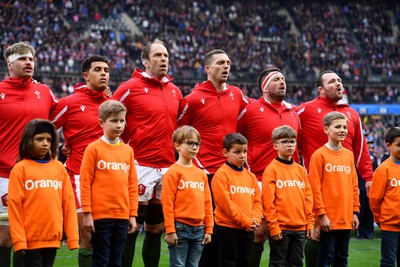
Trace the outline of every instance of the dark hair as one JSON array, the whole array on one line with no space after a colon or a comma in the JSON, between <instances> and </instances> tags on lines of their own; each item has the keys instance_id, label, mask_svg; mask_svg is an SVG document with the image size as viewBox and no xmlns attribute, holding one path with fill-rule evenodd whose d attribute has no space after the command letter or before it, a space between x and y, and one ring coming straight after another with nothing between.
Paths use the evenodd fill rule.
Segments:
<instances>
[{"instance_id":1,"label":"dark hair","mask_svg":"<svg viewBox=\"0 0 400 267\"><path fill-rule=\"evenodd\" d=\"M104 62L108 64L109 64L109 62L108 58L105 57L100 55L94 55L89 57L84 60L81 66L81 71L82 73L87 72L89 71L93 62Z\"/></svg>"},{"instance_id":2,"label":"dark hair","mask_svg":"<svg viewBox=\"0 0 400 267\"><path fill-rule=\"evenodd\" d=\"M321 72L320 72L317 78L317 87L322 86L323 86L322 76L325 74L330 73L335 73L335 74L337 73L331 70L326 70Z\"/></svg>"},{"instance_id":3,"label":"dark hair","mask_svg":"<svg viewBox=\"0 0 400 267\"><path fill-rule=\"evenodd\" d=\"M231 149L234 144L245 145L243 144L248 144L248 142L247 140L242 134L238 133L230 133L225 136L223 140L223 148L224 148L228 151Z\"/></svg>"},{"instance_id":4,"label":"dark hair","mask_svg":"<svg viewBox=\"0 0 400 267\"><path fill-rule=\"evenodd\" d=\"M34 119L29 122L24 128L22 135L21 140L19 147L19 152L18 161L24 159L28 159L32 158L33 144L33 140L35 135L40 133L47 132L50 134L52 139L50 149L49 157L54 159L56 157L58 150L58 142L59 142L57 133L56 128L52 122L48 120L38 119Z\"/></svg>"},{"instance_id":5,"label":"dark hair","mask_svg":"<svg viewBox=\"0 0 400 267\"><path fill-rule=\"evenodd\" d=\"M153 41L155 42L150 43L143 47L141 54L141 58L142 60L145 59L150 59L150 54L152 45L155 44L160 44L164 46L165 46L164 42L160 40L156 39L158 40Z\"/></svg>"},{"instance_id":6,"label":"dark hair","mask_svg":"<svg viewBox=\"0 0 400 267\"><path fill-rule=\"evenodd\" d=\"M277 71L281 73L281 70L279 68L275 67L271 67L271 68L264 69L259 75L257 81L258 89L259 89L261 93L262 91L262 84L265 77L272 72Z\"/></svg>"},{"instance_id":7,"label":"dark hair","mask_svg":"<svg viewBox=\"0 0 400 267\"><path fill-rule=\"evenodd\" d=\"M400 136L400 127L391 127L385 134L385 143L392 144L398 136L399 138Z\"/></svg>"},{"instance_id":8,"label":"dark hair","mask_svg":"<svg viewBox=\"0 0 400 267\"><path fill-rule=\"evenodd\" d=\"M206 54L205 53L204 60L204 65L209 65L212 61L212 57L217 54L226 54L226 52L224 50L220 49L216 49L211 51Z\"/></svg>"},{"instance_id":9,"label":"dark hair","mask_svg":"<svg viewBox=\"0 0 400 267\"><path fill-rule=\"evenodd\" d=\"M271 136L272 141L276 143L278 140L286 138L290 139L291 138L295 139L297 136L297 134L295 130L289 126L287 125L283 125L285 126L280 126L275 128L272 133L272 138Z\"/></svg>"}]
</instances>

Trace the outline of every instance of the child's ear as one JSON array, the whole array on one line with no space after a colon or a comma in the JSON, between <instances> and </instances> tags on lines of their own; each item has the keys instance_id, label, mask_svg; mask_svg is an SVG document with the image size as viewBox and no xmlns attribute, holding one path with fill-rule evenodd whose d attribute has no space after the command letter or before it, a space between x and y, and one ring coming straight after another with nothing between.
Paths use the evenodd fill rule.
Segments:
<instances>
[{"instance_id":1,"label":"child's ear","mask_svg":"<svg viewBox=\"0 0 400 267\"><path fill-rule=\"evenodd\" d=\"M99 123L102 128L103 128L104 124L104 121L101 119L99 119Z\"/></svg>"},{"instance_id":2,"label":"child's ear","mask_svg":"<svg viewBox=\"0 0 400 267\"><path fill-rule=\"evenodd\" d=\"M328 135L328 126L324 126L323 128L326 135L327 133Z\"/></svg>"},{"instance_id":3,"label":"child's ear","mask_svg":"<svg viewBox=\"0 0 400 267\"><path fill-rule=\"evenodd\" d=\"M175 148L179 153L180 147L181 144L177 142L175 142L174 145Z\"/></svg>"},{"instance_id":4,"label":"child's ear","mask_svg":"<svg viewBox=\"0 0 400 267\"><path fill-rule=\"evenodd\" d=\"M278 150L278 145L275 143L273 143L273 146L275 150Z\"/></svg>"},{"instance_id":5,"label":"child's ear","mask_svg":"<svg viewBox=\"0 0 400 267\"><path fill-rule=\"evenodd\" d=\"M229 151L224 148L223 149L223 153L225 157L228 157L228 153Z\"/></svg>"}]
</instances>

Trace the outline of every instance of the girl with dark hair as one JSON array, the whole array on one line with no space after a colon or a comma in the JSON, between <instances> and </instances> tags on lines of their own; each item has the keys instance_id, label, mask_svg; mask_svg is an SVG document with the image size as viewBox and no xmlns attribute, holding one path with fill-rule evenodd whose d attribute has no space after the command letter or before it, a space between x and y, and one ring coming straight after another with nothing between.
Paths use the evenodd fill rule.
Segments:
<instances>
[{"instance_id":1,"label":"girl with dark hair","mask_svg":"<svg viewBox=\"0 0 400 267\"><path fill-rule=\"evenodd\" d=\"M11 170L8 195L10 230L15 252L23 254L25 266L53 266L57 250L60 246L64 230L68 238L69 249L75 249L79 247L79 237L77 227L77 221L74 196L70 180L64 166L56 159L58 144L58 137L54 125L48 120L36 119L31 121L25 126L19 148L18 162Z\"/></svg>"}]
</instances>

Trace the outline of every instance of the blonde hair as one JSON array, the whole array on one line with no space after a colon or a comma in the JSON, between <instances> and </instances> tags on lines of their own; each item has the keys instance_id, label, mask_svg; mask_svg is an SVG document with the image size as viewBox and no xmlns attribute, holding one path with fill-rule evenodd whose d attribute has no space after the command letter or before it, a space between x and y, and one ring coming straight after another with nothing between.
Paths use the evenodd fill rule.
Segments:
<instances>
[{"instance_id":1,"label":"blonde hair","mask_svg":"<svg viewBox=\"0 0 400 267\"><path fill-rule=\"evenodd\" d=\"M122 112L125 112L126 114L127 110L126 107L121 103L119 101L113 100L109 100L102 103L99 108L99 117L102 121L106 121L107 118L113 114L118 114Z\"/></svg>"},{"instance_id":2,"label":"blonde hair","mask_svg":"<svg viewBox=\"0 0 400 267\"><path fill-rule=\"evenodd\" d=\"M194 128L194 127L186 125L184 126L182 126L175 130L172 136L172 139L173 143L177 143L180 144L184 142L186 140L193 137L191 136L195 135L199 142L201 141L199 132Z\"/></svg>"},{"instance_id":3,"label":"blonde hair","mask_svg":"<svg viewBox=\"0 0 400 267\"><path fill-rule=\"evenodd\" d=\"M333 111L326 114L323 119L323 125L326 126L330 126L334 120L341 119L345 119L347 124L347 117L342 113L337 111Z\"/></svg>"},{"instance_id":4,"label":"blonde hair","mask_svg":"<svg viewBox=\"0 0 400 267\"><path fill-rule=\"evenodd\" d=\"M35 49L31 46L29 42L25 41L21 42L19 42L12 45L8 47L4 50L4 57L7 62L8 57L13 54L26 54L30 52L34 57L35 55Z\"/></svg>"}]
</instances>

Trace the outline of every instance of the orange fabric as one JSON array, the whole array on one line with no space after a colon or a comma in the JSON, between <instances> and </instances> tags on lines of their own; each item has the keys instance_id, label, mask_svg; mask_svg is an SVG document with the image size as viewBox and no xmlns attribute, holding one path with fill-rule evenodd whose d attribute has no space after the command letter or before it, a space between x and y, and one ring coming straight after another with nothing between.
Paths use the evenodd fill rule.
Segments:
<instances>
[{"instance_id":1,"label":"orange fabric","mask_svg":"<svg viewBox=\"0 0 400 267\"><path fill-rule=\"evenodd\" d=\"M392 161L391 159L387 159L377 168L373 174L373 178L369 198L370 208L373 213L375 222L377 223L382 230L400 232L400 166Z\"/></svg>"},{"instance_id":2,"label":"orange fabric","mask_svg":"<svg viewBox=\"0 0 400 267\"><path fill-rule=\"evenodd\" d=\"M284 164L275 159L265 169L262 179L262 191L263 213L271 235L276 235L280 233L284 230L298 231L303 230L312 230L314 226L313 203L313 198L311 188L307 176L306 170L300 165L294 162L293 164Z\"/></svg>"},{"instance_id":3,"label":"orange fabric","mask_svg":"<svg viewBox=\"0 0 400 267\"><path fill-rule=\"evenodd\" d=\"M128 219L133 216L137 217L138 207L138 182L134 160L134 154L131 147L121 142L119 145L111 145L100 139L89 144L85 151L81 167L80 185L81 191L81 202L83 212L91 212L94 220L107 218L112 219Z\"/></svg>"},{"instance_id":4,"label":"orange fabric","mask_svg":"<svg viewBox=\"0 0 400 267\"><path fill-rule=\"evenodd\" d=\"M259 223L261 222L262 210L261 194L256 177L251 172L244 168L243 171L238 171L234 170L225 163L218 169L213 178L211 183L215 206L215 223L220 226L239 229L249 229L253 223L254 218Z\"/></svg>"},{"instance_id":5,"label":"orange fabric","mask_svg":"<svg viewBox=\"0 0 400 267\"><path fill-rule=\"evenodd\" d=\"M32 160L25 159L15 165L10 174L8 193L10 231L15 251L28 249L51 248L59 248L64 231L67 236L69 249L75 249L79 247L79 237L77 225L77 220L74 195L69 177L62 163L56 160L51 160L47 163L39 163Z\"/></svg>"},{"instance_id":6,"label":"orange fabric","mask_svg":"<svg viewBox=\"0 0 400 267\"><path fill-rule=\"evenodd\" d=\"M354 162L354 157L352 152L345 148L339 151L335 151L330 149L325 146L316 150L311 157L309 169L309 180L311 185L314 198L314 209L316 216L326 214L331 221L333 230L337 230L352 229L353 212L359 212L360 209L358 187L358 180Z\"/></svg>"},{"instance_id":7,"label":"orange fabric","mask_svg":"<svg viewBox=\"0 0 400 267\"><path fill-rule=\"evenodd\" d=\"M163 209L166 232L167 234L176 232L174 224L175 220L192 226L198 226L205 225L205 233L213 234L213 212L210 188L208 184L208 179L205 173L197 167L193 165L192 167L185 167L174 163L165 174L163 178L163 184L161 201Z\"/></svg>"}]
</instances>

